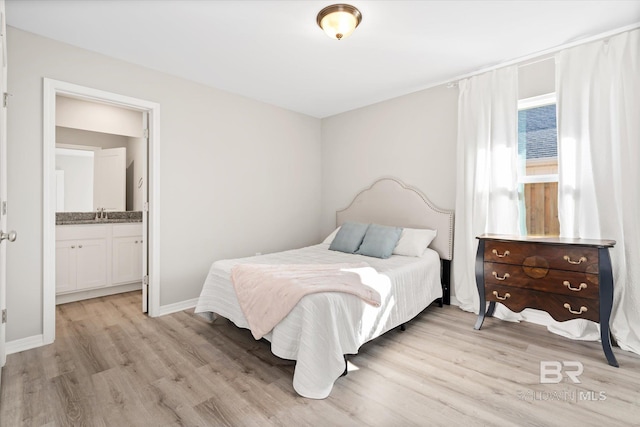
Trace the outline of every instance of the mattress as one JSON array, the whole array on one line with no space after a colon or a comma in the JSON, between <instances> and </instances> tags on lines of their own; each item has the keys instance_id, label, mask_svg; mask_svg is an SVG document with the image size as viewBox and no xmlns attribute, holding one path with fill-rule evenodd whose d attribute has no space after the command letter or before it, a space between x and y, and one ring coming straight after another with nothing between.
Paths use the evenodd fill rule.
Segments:
<instances>
[{"instance_id":1,"label":"mattress","mask_svg":"<svg viewBox=\"0 0 640 427\"><path fill-rule=\"evenodd\" d=\"M239 306L230 276L231 268L240 263L265 264L312 264L367 263L376 272L362 276L362 282L380 292L382 303L379 307L375 307L350 294L331 292L311 294L303 297L289 314L265 337L271 344L271 353L282 358L296 361L292 386L299 395L309 398L321 399L328 397L335 381L341 376L345 369L344 354L356 354L361 345L410 320L426 308L429 304L442 296L440 276L440 259L435 251L428 249L422 257L410 257L394 255L386 260L328 250L329 244L320 244L299 249L252 257L217 261L211 267L202 289L195 311L197 313L213 313L228 319L240 328L250 328Z\"/></svg>"}]
</instances>

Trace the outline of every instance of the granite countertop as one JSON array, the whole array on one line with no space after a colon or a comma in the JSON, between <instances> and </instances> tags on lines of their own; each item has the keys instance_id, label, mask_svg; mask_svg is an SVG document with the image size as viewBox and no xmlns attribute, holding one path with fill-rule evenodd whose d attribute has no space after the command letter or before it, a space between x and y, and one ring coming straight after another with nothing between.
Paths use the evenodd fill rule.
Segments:
<instances>
[{"instance_id":1,"label":"granite countertop","mask_svg":"<svg viewBox=\"0 0 640 427\"><path fill-rule=\"evenodd\" d=\"M121 223L131 223L142 222L142 211L128 211L126 212L104 212L103 217L105 214L107 218L102 218L96 219L96 212L56 212L56 225L96 224Z\"/></svg>"}]
</instances>

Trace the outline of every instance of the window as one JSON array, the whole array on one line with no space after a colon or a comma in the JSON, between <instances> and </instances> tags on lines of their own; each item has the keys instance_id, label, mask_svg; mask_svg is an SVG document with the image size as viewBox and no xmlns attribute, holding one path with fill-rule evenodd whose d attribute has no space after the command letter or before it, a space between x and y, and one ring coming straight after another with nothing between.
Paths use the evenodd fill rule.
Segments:
<instances>
[{"instance_id":1,"label":"window","mask_svg":"<svg viewBox=\"0 0 640 427\"><path fill-rule=\"evenodd\" d=\"M523 235L540 235L555 236L559 235L558 206L558 154L555 93L519 100L518 105L518 177L521 208L520 228Z\"/></svg>"}]
</instances>

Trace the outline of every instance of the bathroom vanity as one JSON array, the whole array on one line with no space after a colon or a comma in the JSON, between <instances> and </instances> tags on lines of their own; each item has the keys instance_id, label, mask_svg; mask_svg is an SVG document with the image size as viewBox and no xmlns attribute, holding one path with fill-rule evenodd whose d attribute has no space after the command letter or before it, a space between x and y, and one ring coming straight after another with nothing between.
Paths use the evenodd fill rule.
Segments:
<instances>
[{"instance_id":1,"label":"bathroom vanity","mask_svg":"<svg viewBox=\"0 0 640 427\"><path fill-rule=\"evenodd\" d=\"M56 300L57 304L140 289L142 280L143 233L141 212L106 212L101 216L95 213L56 213Z\"/></svg>"}]
</instances>

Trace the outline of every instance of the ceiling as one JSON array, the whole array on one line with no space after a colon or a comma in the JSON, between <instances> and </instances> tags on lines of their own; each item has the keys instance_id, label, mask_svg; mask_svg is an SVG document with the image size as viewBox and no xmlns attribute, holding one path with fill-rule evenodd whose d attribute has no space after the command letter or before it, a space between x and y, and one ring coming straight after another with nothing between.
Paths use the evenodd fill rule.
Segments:
<instances>
[{"instance_id":1,"label":"ceiling","mask_svg":"<svg viewBox=\"0 0 640 427\"><path fill-rule=\"evenodd\" d=\"M328 38L316 24L316 13L333 1L101 0L5 0L8 25L76 46L318 118L322 118L430 87L478 70L619 28L640 24L640 1L351 1L363 14L362 22L350 38L339 41Z\"/></svg>"}]
</instances>

